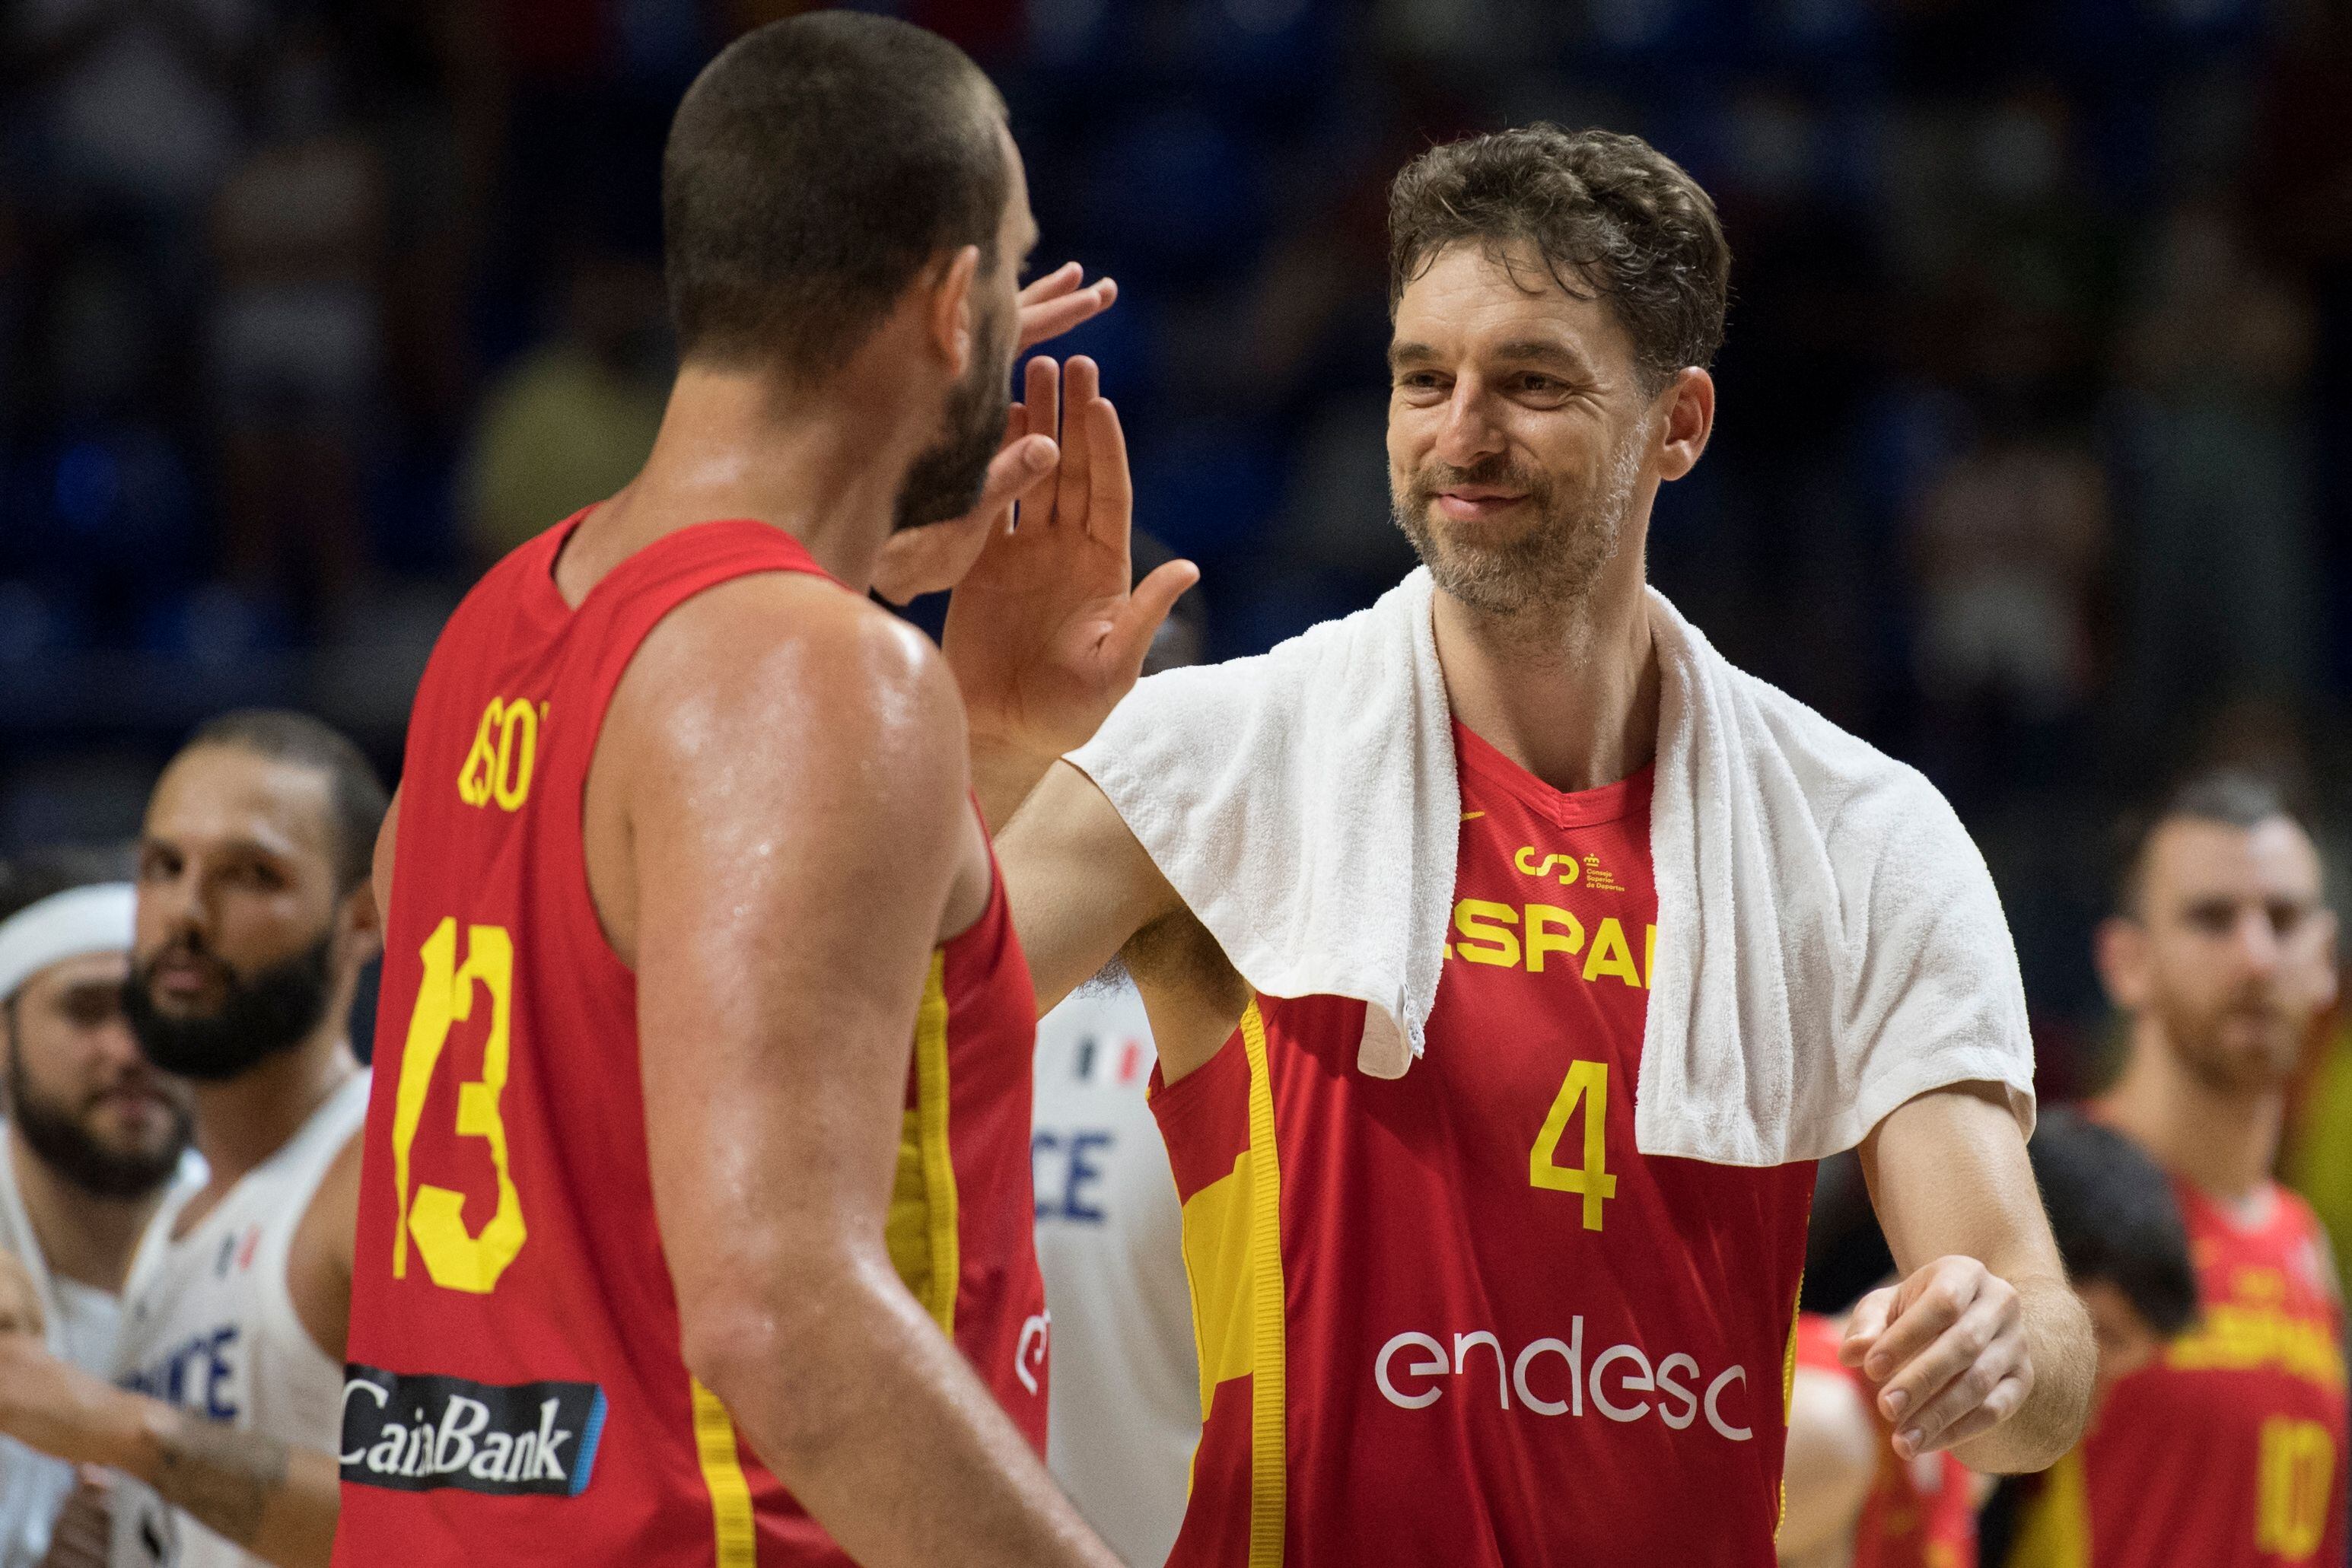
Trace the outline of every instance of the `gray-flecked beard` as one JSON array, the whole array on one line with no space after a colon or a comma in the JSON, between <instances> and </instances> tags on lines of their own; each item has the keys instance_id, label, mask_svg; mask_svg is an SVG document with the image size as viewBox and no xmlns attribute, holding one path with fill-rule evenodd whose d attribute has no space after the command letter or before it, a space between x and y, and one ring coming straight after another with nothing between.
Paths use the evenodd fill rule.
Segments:
<instances>
[{"instance_id":1,"label":"gray-flecked beard","mask_svg":"<svg viewBox=\"0 0 2352 1568\"><path fill-rule=\"evenodd\" d=\"M1401 496L1392 493L1392 514L1438 588L1473 610L1501 619L1547 618L1585 603L1617 551L1632 510L1640 474L1642 444L1630 438L1612 455L1599 491L1563 497L1547 476L1497 456L1466 469L1434 463L1417 473ZM1432 521L1437 495L1460 486L1494 486L1523 492L1537 514L1537 524L1515 538L1494 544L1472 543Z\"/></svg>"}]
</instances>

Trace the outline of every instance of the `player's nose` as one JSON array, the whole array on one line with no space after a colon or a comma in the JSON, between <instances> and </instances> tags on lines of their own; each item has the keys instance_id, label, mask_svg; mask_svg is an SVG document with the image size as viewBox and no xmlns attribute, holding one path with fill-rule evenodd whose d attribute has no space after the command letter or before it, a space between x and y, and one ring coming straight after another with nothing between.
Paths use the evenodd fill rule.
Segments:
<instances>
[{"instance_id":1,"label":"player's nose","mask_svg":"<svg viewBox=\"0 0 2352 1568\"><path fill-rule=\"evenodd\" d=\"M1492 416L1486 392L1475 376L1465 375L1458 380L1447 405L1435 446L1435 455L1454 468L1468 468L1503 450L1506 443L1499 426Z\"/></svg>"}]
</instances>

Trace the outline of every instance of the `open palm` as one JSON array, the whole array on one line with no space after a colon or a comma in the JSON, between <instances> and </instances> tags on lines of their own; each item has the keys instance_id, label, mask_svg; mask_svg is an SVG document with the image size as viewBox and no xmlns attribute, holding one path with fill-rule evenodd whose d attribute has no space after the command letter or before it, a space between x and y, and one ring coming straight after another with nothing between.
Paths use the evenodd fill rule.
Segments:
<instances>
[{"instance_id":1,"label":"open palm","mask_svg":"<svg viewBox=\"0 0 2352 1568\"><path fill-rule=\"evenodd\" d=\"M1179 596L1199 578L1191 562L1169 561L1131 589L1132 487L1123 433L1115 408L1099 392L1099 370L1088 358L1074 357L1065 371L1042 356L1029 361L1021 416L1029 434L1061 434L1057 460L1022 493L1013 528L995 530L951 597L944 633L945 651L961 688L975 739L1045 759L1083 744L1136 679L1153 636Z\"/></svg>"}]
</instances>

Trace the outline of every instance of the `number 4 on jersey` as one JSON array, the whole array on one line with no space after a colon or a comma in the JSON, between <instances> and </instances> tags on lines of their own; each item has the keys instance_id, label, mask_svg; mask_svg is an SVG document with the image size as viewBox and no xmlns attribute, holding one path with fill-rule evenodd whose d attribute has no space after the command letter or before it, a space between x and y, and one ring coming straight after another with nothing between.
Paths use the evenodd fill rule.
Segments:
<instances>
[{"instance_id":1,"label":"number 4 on jersey","mask_svg":"<svg viewBox=\"0 0 2352 1568\"><path fill-rule=\"evenodd\" d=\"M1547 1116L1529 1156L1530 1184L1538 1188L1579 1194L1582 1198L1582 1226L1590 1231L1602 1229L1602 1202L1616 1196L1616 1176L1607 1171L1605 1137L1609 1070L1607 1062L1574 1060ZM1584 1112L1581 1166L1567 1167L1557 1163L1557 1155L1570 1120L1581 1103Z\"/></svg>"}]
</instances>

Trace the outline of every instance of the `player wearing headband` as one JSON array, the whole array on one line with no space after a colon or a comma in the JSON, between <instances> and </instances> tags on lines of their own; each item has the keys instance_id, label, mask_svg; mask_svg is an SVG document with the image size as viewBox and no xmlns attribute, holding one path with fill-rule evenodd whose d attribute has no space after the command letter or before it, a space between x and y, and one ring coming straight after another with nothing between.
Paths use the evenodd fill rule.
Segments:
<instances>
[{"instance_id":1,"label":"player wearing headband","mask_svg":"<svg viewBox=\"0 0 2352 1568\"><path fill-rule=\"evenodd\" d=\"M146 1063L124 1019L121 997L131 944L134 893L108 856L54 854L0 870L0 1048L5 1048L8 1116L0 1151L0 1244L16 1263L17 1312L35 1313L49 1353L96 1375L109 1371L121 1312L120 1294L136 1242L180 1166L191 1130L186 1092ZM0 1437L0 1568L30 1568L56 1546L56 1563L100 1562L105 1551L103 1489L91 1487L60 1517L76 1486L74 1467Z\"/></svg>"}]
</instances>

